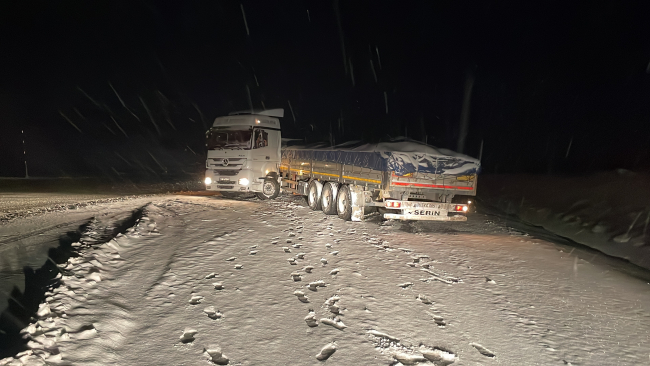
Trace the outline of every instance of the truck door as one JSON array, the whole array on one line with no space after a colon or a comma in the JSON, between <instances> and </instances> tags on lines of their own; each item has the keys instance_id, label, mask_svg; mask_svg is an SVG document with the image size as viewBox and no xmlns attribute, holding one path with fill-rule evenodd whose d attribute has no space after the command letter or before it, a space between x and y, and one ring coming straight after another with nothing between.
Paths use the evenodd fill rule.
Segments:
<instances>
[{"instance_id":1,"label":"truck door","mask_svg":"<svg viewBox=\"0 0 650 366\"><path fill-rule=\"evenodd\" d=\"M261 161L276 162L279 160L279 132L280 131L262 128L254 128L253 133L253 160Z\"/></svg>"}]
</instances>

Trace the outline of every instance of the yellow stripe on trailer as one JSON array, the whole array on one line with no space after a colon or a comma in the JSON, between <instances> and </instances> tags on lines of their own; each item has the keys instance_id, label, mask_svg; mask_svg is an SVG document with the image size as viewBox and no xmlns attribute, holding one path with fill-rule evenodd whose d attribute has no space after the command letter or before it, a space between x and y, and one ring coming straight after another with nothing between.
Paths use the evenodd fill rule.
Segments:
<instances>
[{"instance_id":1,"label":"yellow stripe on trailer","mask_svg":"<svg viewBox=\"0 0 650 366\"><path fill-rule=\"evenodd\" d=\"M348 176L343 176L344 179L348 179L362 181L379 184L381 183L381 181L356 177ZM339 177L339 175L335 174L319 172L313 172L313 174L328 176L335 177ZM302 172L306 172L306 170L298 169L288 169L291 171L299 172L302 176ZM282 165L281 168L283 167Z\"/></svg>"}]
</instances>

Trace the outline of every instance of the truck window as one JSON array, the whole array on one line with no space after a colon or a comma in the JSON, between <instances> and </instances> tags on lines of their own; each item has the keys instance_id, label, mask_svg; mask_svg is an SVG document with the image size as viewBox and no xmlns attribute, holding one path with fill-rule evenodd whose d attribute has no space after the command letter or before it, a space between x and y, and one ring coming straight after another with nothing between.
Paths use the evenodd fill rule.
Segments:
<instances>
[{"instance_id":1,"label":"truck window","mask_svg":"<svg viewBox=\"0 0 650 366\"><path fill-rule=\"evenodd\" d=\"M254 129L254 140L253 138L254 144L254 149L261 148L268 146L268 132L262 129L258 128Z\"/></svg>"},{"instance_id":2,"label":"truck window","mask_svg":"<svg viewBox=\"0 0 650 366\"><path fill-rule=\"evenodd\" d=\"M231 149L251 149L251 142L252 128L244 129L241 127L215 127L206 132L206 146L208 150Z\"/></svg>"}]
</instances>

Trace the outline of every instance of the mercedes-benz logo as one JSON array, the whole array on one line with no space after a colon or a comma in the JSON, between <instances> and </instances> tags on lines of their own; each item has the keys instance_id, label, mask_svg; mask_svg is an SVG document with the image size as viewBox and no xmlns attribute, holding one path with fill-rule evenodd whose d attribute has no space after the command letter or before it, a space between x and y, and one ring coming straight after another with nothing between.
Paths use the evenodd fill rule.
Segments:
<instances>
[{"instance_id":1,"label":"mercedes-benz logo","mask_svg":"<svg viewBox=\"0 0 650 366\"><path fill-rule=\"evenodd\" d=\"M224 158L222 162L223 166L228 166L229 164L229 160L226 158Z\"/></svg>"}]
</instances>

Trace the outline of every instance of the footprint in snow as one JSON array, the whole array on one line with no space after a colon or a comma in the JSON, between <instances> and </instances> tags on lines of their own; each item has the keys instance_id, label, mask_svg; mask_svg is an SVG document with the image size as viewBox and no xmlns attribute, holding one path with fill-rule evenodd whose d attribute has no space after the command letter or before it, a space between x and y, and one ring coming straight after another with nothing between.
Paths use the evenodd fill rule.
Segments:
<instances>
[{"instance_id":1,"label":"footprint in snow","mask_svg":"<svg viewBox=\"0 0 650 366\"><path fill-rule=\"evenodd\" d=\"M485 277L487 283L492 284L496 284L496 282L488 277Z\"/></svg>"},{"instance_id":2,"label":"footprint in snow","mask_svg":"<svg viewBox=\"0 0 650 366\"><path fill-rule=\"evenodd\" d=\"M414 284L410 282L408 282L406 283L398 284L397 286L402 288L406 288L411 286Z\"/></svg>"},{"instance_id":3,"label":"footprint in snow","mask_svg":"<svg viewBox=\"0 0 650 366\"><path fill-rule=\"evenodd\" d=\"M477 343L472 342L472 343L469 344L476 349L483 355L487 357L491 357L492 358L497 356L494 353L483 346Z\"/></svg>"},{"instance_id":4,"label":"footprint in snow","mask_svg":"<svg viewBox=\"0 0 650 366\"><path fill-rule=\"evenodd\" d=\"M214 286L215 290L222 290L224 287L222 283L218 282L211 284Z\"/></svg>"},{"instance_id":5,"label":"footprint in snow","mask_svg":"<svg viewBox=\"0 0 650 366\"><path fill-rule=\"evenodd\" d=\"M305 253L299 253L295 256L299 259L304 259Z\"/></svg>"},{"instance_id":6,"label":"footprint in snow","mask_svg":"<svg viewBox=\"0 0 650 366\"><path fill-rule=\"evenodd\" d=\"M190 298L189 303L193 305L199 304L202 301L204 297L199 295L194 295Z\"/></svg>"},{"instance_id":7,"label":"footprint in snow","mask_svg":"<svg viewBox=\"0 0 650 366\"><path fill-rule=\"evenodd\" d=\"M225 260L227 261L233 261L237 258L235 257L231 257L227 259Z\"/></svg>"},{"instance_id":8,"label":"footprint in snow","mask_svg":"<svg viewBox=\"0 0 650 366\"><path fill-rule=\"evenodd\" d=\"M332 244L328 243L324 245L327 247L325 248L332 248Z\"/></svg>"},{"instance_id":9,"label":"footprint in snow","mask_svg":"<svg viewBox=\"0 0 650 366\"><path fill-rule=\"evenodd\" d=\"M194 335L195 335L199 332L197 330L190 328L185 328L182 335L180 337L180 341L183 343L189 343L194 341L195 340Z\"/></svg>"},{"instance_id":10,"label":"footprint in snow","mask_svg":"<svg viewBox=\"0 0 650 366\"><path fill-rule=\"evenodd\" d=\"M236 269L242 269L243 267L243 265L242 264L238 264L233 267Z\"/></svg>"},{"instance_id":11,"label":"footprint in snow","mask_svg":"<svg viewBox=\"0 0 650 366\"><path fill-rule=\"evenodd\" d=\"M428 305L434 303L431 300L424 295L419 294L417 298L419 300L423 303Z\"/></svg>"},{"instance_id":12,"label":"footprint in snow","mask_svg":"<svg viewBox=\"0 0 650 366\"><path fill-rule=\"evenodd\" d=\"M292 247L297 248L301 248L302 244L298 243L296 243L292 245Z\"/></svg>"},{"instance_id":13,"label":"footprint in snow","mask_svg":"<svg viewBox=\"0 0 650 366\"><path fill-rule=\"evenodd\" d=\"M250 251L249 255L253 255L257 254L257 251L253 250L251 251Z\"/></svg>"},{"instance_id":14,"label":"footprint in snow","mask_svg":"<svg viewBox=\"0 0 650 366\"><path fill-rule=\"evenodd\" d=\"M444 350L436 348L432 350L421 347L420 351L424 357L428 360L432 362L437 366L446 366L452 364L456 361L456 356L454 353Z\"/></svg>"},{"instance_id":15,"label":"footprint in snow","mask_svg":"<svg viewBox=\"0 0 650 366\"><path fill-rule=\"evenodd\" d=\"M306 266L305 268L304 266L304 271L307 273L312 273L312 270L315 268L312 266Z\"/></svg>"},{"instance_id":16,"label":"footprint in snow","mask_svg":"<svg viewBox=\"0 0 650 366\"><path fill-rule=\"evenodd\" d=\"M318 326L318 321L316 318L315 314L311 309L309 313L304 319L305 321L309 327L314 327Z\"/></svg>"},{"instance_id":17,"label":"footprint in snow","mask_svg":"<svg viewBox=\"0 0 650 366\"><path fill-rule=\"evenodd\" d=\"M299 291L297 290L296 292L295 290L293 294L302 302L305 303L309 303L309 299L308 298L304 293L305 292Z\"/></svg>"},{"instance_id":18,"label":"footprint in snow","mask_svg":"<svg viewBox=\"0 0 650 366\"><path fill-rule=\"evenodd\" d=\"M339 273L341 271L337 268L332 270L328 273L331 275L335 275Z\"/></svg>"},{"instance_id":19,"label":"footprint in snow","mask_svg":"<svg viewBox=\"0 0 650 366\"><path fill-rule=\"evenodd\" d=\"M210 345L204 349L204 353L207 355L209 360L216 364L221 365L226 365L229 363L229 359L226 355L222 353L222 351L220 347L216 345Z\"/></svg>"},{"instance_id":20,"label":"footprint in snow","mask_svg":"<svg viewBox=\"0 0 650 366\"><path fill-rule=\"evenodd\" d=\"M302 279L300 273L296 272L292 272L291 275L292 279L297 282L297 281L301 281Z\"/></svg>"},{"instance_id":21,"label":"footprint in snow","mask_svg":"<svg viewBox=\"0 0 650 366\"><path fill-rule=\"evenodd\" d=\"M331 319L327 318L323 318L319 321L323 324L329 325L335 328L341 330L343 330L348 327L341 321L337 318Z\"/></svg>"},{"instance_id":22,"label":"footprint in snow","mask_svg":"<svg viewBox=\"0 0 650 366\"><path fill-rule=\"evenodd\" d=\"M207 275L206 274L205 279L210 279L216 277L216 273L211 273Z\"/></svg>"},{"instance_id":23,"label":"footprint in snow","mask_svg":"<svg viewBox=\"0 0 650 366\"><path fill-rule=\"evenodd\" d=\"M325 361L326 360L336 352L337 348L335 343L329 343L321 349L321 350L316 356L317 360L321 361Z\"/></svg>"},{"instance_id":24,"label":"footprint in snow","mask_svg":"<svg viewBox=\"0 0 650 366\"><path fill-rule=\"evenodd\" d=\"M290 264L293 265L297 265L296 260L295 258L290 258L288 259L287 259Z\"/></svg>"},{"instance_id":25,"label":"footprint in snow","mask_svg":"<svg viewBox=\"0 0 650 366\"><path fill-rule=\"evenodd\" d=\"M414 354L410 354L402 352L398 352L393 355L393 357L403 365L414 365L421 362L425 362L428 360L423 356Z\"/></svg>"},{"instance_id":26,"label":"footprint in snow","mask_svg":"<svg viewBox=\"0 0 650 366\"><path fill-rule=\"evenodd\" d=\"M335 303L330 305L329 304L328 309L329 311L336 315L340 315L340 308L338 304Z\"/></svg>"},{"instance_id":27,"label":"footprint in snow","mask_svg":"<svg viewBox=\"0 0 650 366\"><path fill-rule=\"evenodd\" d=\"M328 263L327 259L323 258L321 258L320 262L324 265L326 265Z\"/></svg>"},{"instance_id":28,"label":"footprint in snow","mask_svg":"<svg viewBox=\"0 0 650 366\"><path fill-rule=\"evenodd\" d=\"M281 248L285 251L283 252L290 253L291 251L292 250L288 247L283 247Z\"/></svg>"},{"instance_id":29,"label":"footprint in snow","mask_svg":"<svg viewBox=\"0 0 650 366\"><path fill-rule=\"evenodd\" d=\"M317 288L320 287L325 287L326 285L324 281L322 280L317 280L319 281L310 282L307 287L312 291L317 291Z\"/></svg>"},{"instance_id":30,"label":"footprint in snow","mask_svg":"<svg viewBox=\"0 0 650 366\"><path fill-rule=\"evenodd\" d=\"M334 251L329 254L333 255L336 255L340 252L338 251Z\"/></svg>"},{"instance_id":31,"label":"footprint in snow","mask_svg":"<svg viewBox=\"0 0 650 366\"><path fill-rule=\"evenodd\" d=\"M215 310L214 306L209 306L204 309L204 311L210 319L219 319L223 317L223 314L217 310Z\"/></svg>"}]
</instances>

